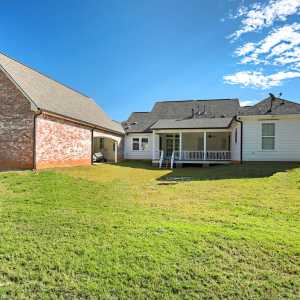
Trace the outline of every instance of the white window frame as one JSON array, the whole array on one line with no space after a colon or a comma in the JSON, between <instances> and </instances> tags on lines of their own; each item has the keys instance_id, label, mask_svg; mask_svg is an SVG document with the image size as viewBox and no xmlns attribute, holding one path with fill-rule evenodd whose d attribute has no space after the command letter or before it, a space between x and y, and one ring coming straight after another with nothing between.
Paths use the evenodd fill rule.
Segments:
<instances>
[{"instance_id":1,"label":"white window frame","mask_svg":"<svg viewBox=\"0 0 300 300\"><path fill-rule=\"evenodd\" d=\"M133 152L142 152L149 151L149 137L145 136L146 137L132 137L131 144L131 148ZM139 148L138 150L134 150L133 148L134 140L138 140L139 142L138 141ZM143 149L143 145L142 141L143 139L147 139L148 147L145 149Z\"/></svg>"},{"instance_id":2,"label":"white window frame","mask_svg":"<svg viewBox=\"0 0 300 300\"><path fill-rule=\"evenodd\" d=\"M134 152L139 152L140 150L140 138L138 137L133 137L131 141L131 150ZM137 143L133 141L135 140L138 140L138 143L139 149L135 149L133 148L134 144L135 143Z\"/></svg>"},{"instance_id":3,"label":"white window frame","mask_svg":"<svg viewBox=\"0 0 300 300\"><path fill-rule=\"evenodd\" d=\"M140 140L140 147L141 151L148 151L149 147L149 138L147 137L141 137ZM146 144L147 144L146 150L143 145L143 140L147 140Z\"/></svg>"},{"instance_id":4,"label":"white window frame","mask_svg":"<svg viewBox=\"0 0 300 300\"><path fill-rule=\"evenodd\" d=\"M276 151L276 123L271 121L265 121L267 122L262 122L261 125L261 150L264 152L272 152ZM274 125L274 134L273 136L269 136L263 135L263 125L265 125L266 124L270 124ZM272 149L263 149L263 138L273 138L274 140L274 148Z\"/></svg>"}]
</instances>

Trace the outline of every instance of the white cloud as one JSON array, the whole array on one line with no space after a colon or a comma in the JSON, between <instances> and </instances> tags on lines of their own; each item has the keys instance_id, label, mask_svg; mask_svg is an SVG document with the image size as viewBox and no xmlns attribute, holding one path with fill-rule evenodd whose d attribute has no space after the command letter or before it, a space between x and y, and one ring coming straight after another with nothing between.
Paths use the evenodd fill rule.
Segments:
<instances>
[{"instance_id":1,"label":"white cloud","mask_svg":"<svg viewBox=\"0 0 300 300\"><path fill-rule=\"evenodd\" d=\"M270 69L267 74L262 72L260 68L245 71L241 71L234 74L227 75L223 77L224 81L229 84L240 85L244 87L254 87L264 89L279 85L284 81L288 79L300 77L300 21L291 24L285 23L280 26L270 30L265 34L266 30L262 32L266 35L259 41L248 41L244 44L237 47L234 53L240 60L240 64L256 66L262 65ZM237 14L230 17L241 21L241 27L230 36L235 41L243 34L249 32L256 32L264 28L271 27L278 21L287 21L288 17L296 14L300 14L300 0L269 0L264 4L259 0L250 7L242 7L238 10ZM276 71L271 69L276 66Z\"/></svg>"},{"instance_id":2,"label":"white cloud","mask_svg":"<svg viewBox=\"0 0 300 300\"><path fill-rule=\"evenodd\" d=\"M281 65L289 64L300 61L300 53L299 49L300 43L300 23L293 23L295 24L286 25L282 27L278 28L274 30L267 36L259 42L255 43L251 42L246 43L242 46L238 47L235 52L237 56L241 57L241 63L243 64L254 63L252 64Z\"/></svg>"},{"instance_id":3,"label":"white cloud","mask_svg":"<svg viewBox=\"0 0 300 300\"><path fill-rule=\"evenodd\" d=\"M267 4L263 6L256 2L250 9L244 7L240 8L236 16L232 18L241 18L242 27L231 35L230 38L237 39L243 34L249 32L254 32L263 28L271 26L276 20L285 21L289 15L290 16L296 14L300 12L300 0L270 0Z\"/></svg>"},{"instance_id":4,"label":"white cloud","mask_svg":"<svg viewBox=\"0 0 300 300\"><path fill-rule=\"evenodd\" d=\"M265 75L261 72L253 71L255 72L249 71L242 71L236 73L232 75L227 75L223 77L226 83L236 85L241 85L244 87L254 87L259 88L266 89L271 87L280 85L282 81L288 79L293 78L300 77L300 72L290 71L284 72L280 72L269 75Z\"/></svg>"},{"instance_id":5,"label":"white cloud","mask_svg":"<svg viewBox=\"0 0 300 300\"><path fill-rule=\"evenodd\" d=\"M242 46L237 48L235 52L236 55L239 56L243 56L254 51L257 47L257 44L250 42L247 43Z\"/></svg>"},{"instance_id":6,"label":"white cloud","mask_svg":"<svg viewBox=\"0 0 300 300\"><path fill-rule=\"evenodd\" d=\"M250 106L254 104L254 102L249 100L244 100L246 101L240 101L240 106L244 107L245 106Z\"/></svg>"}]
</instances>

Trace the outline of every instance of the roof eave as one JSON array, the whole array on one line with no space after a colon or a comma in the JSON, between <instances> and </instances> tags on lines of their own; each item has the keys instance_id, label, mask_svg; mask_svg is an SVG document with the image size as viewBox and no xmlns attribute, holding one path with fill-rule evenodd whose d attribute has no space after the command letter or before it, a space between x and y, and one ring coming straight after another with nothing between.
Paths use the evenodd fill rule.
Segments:
<instances>
[{"instance_id":1,"label":"roof eave","mask_svg":"<svg viewBox=\"0 0 300 300\"><path fill-rule=\"evenodd\" d=\"M231 125L231 123L229 126L225 127L191 127L187 128L189 127L179 128L180 127L176 128L152 128L152 130L184 130L201 129L205 130L212 129L229 129Z\"/></svg>"},{"instance_id":2,"label":"roof eave","mask_svg":"<svg viewBox=\"0 0 300 300\"><path fill-rule=\"evenodd\" d=\"M77 119L67 116L63 115L53 112L43 109L39 109L39 111L46 114L51 116L56 117L73 122L89 127L92 129L96 129L108 132L117 134L122 136L126 133L125 132L121 132L111 129L87 122Z\"/></svg>"},{"instance_id":3,"label":"roof eave","mask_svg":"<svg viewBox=\"0 0 300 300\"><path fill-rule=\"evenodd\" d=\"M237 118L263 118L270 117L274 118L282 116L293 117L300 117L300 113L293 113L289 114L291 113L279 114L273 114L269 113L267 114L261 114L245 115L237 115Z\"/></svg>"}]
</instances>

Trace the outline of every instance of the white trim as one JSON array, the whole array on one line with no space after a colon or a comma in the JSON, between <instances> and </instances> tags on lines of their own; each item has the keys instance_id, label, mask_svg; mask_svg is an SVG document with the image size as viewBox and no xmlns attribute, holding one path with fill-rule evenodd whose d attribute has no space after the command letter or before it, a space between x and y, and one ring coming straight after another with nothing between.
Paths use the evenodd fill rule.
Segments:
<instances>
[{"instance_id":1,"label":"white trim","mask_svg":"<svg viewBox=\"0 0 300 300\"><path fill-rule=\"evenodd\" d=\"M203 139L204 147L204 160L206 160L207 156L206 158L207 154L207 133L205 130Z\"/></svg>"},{"instance_id":2,"label":"white trim","mask_svg":"<svg viewBox=\"0 0 300 300\"><path fill-rule=\"evenodd\" d=\"M180 130L179 137L179 157L181 161L182 158L182 133Z\"/></svg>"},{"instance_id":3,"label":"white trim","mask_svg":"<svg viewBox=\"0 0 300 300\"><path fill-rule=\"evenodd\" d=\"M105 133L98 131L96 129L93 131L94 133L93 137L97 137L108 138L113 140L117 142L118 144L119 145L122 139L122 138L111 134Z\"/></svg>"},{"instance_id":4,"label":"white trim","mask_svg":"<svg viewBox=\"0 0 300 300\"><path fill-rule=\"evenodd\" d=\"M155 158L155 151L156 153L155 144L155 132L153 129L152 138L152 160L156 159Z\"/></svg>"},{"instance_id":5,"label":"white trim","mask_svg":"<svg viewBox=\"0 0 300 300\"><path fill-rule=\"evenodd\" d=\"M115 147L114 145L115 151L115 163L119 162L118 161L118 142L116 141L114 141L114 143Z\"/></svg>"},{"instance_id":6,"label":"white trim","mask_svg":"<svg viewBox=\"0 0 300 300\"><path fill-rule=\"evenodd\" d=\"M283 114L279 115L260 115L242 116L238 116L237 119L240 120L249 120L262 121L273 121L285 119L300 119L300 114Z\"/></svg>"},{"instance_id":7,"label":"white trim","mask_svg":"<svg viewBox=\"0 0 300 300\"><path fill-rule=\"evenodd\" d=\"M171 129L155 130L156 133L161 133L178 134L180 132L185 133L200 132L231 132L232 130L232 128L227 128L229 129L181 129L180 131L177 129Z\"/></svg>"},{"instance_id":8,"label":"white trim","mask_svg":"<svg viewBox=\"0 0 300 300\"><path fill-rule=\"evenodd\" d=\"M142 141L143 139L147 139L147 144L149 148L149 137L144 137L138 136L136 137L132 137L131 140L131 151L134 152L144 152L149 150L147 149L142 149L142 143L143 145ZM134 139L138 139L139 141L139 148L138 150L134 150L133 147L133 141Z\"/></svg>"},{"instance_id":9,"label":"white trim","mask_svg":"<svg viewBox=\"0 0 300 300\"><path fill-rule=\"evenodd\" d=\"M260 132L260 150L264 152L272 152L276 151L276 122L269 120L271 121L267 121L267 120L265 121L261 121L260 127L261 131ZM274 125L274 136L263 136L263 125L265 124L270 124ZM273 138L274 140L274 149L263 149L263 138Z\"/></svg>"}]
</instances>

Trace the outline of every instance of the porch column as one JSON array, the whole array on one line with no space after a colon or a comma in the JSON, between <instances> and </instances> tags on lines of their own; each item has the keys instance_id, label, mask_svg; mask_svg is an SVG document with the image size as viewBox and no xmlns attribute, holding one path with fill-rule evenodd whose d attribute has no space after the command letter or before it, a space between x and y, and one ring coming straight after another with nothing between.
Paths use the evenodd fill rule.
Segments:
<instances>
[{"instance_id":1,"label":"porch column","mask_svg":"<svg viewBox=\"0 0 300 300\"><path fill-rule=\"evenodd\" d=\"M155 132L153 129L152 138L152 160L155 160Z\"/></svg>"},{"instance_id":2,"label":"porch column","mask_svg":"<svg viewBox=\"0 0 300 300\"><path fill-rule=\"evenodd\" d=\"M119 162L118 161L118 142L116 141L114 142L115 148L115 163Z\"/></svg>"},{"instance_id":3,"label":"porch column","mask_svg":"<svg viewBox=\"0 0 300 300\"><path fill-rule=\"evenodd\" d=\"M208 159L207 158L207 133L208 132L204 131L204 141L203 139L204 143L204 160Z\"/></svg>"},{"instance_id":4,"label":"porch column","mask_svg":"<svg viewBox=\"0 0 300 300\"><path fill-rule=\"evenodd\" d=\"M179 158L181 161L182 157L182 132L180 132L179 135Z\"/></svg>"}]
</instances>

